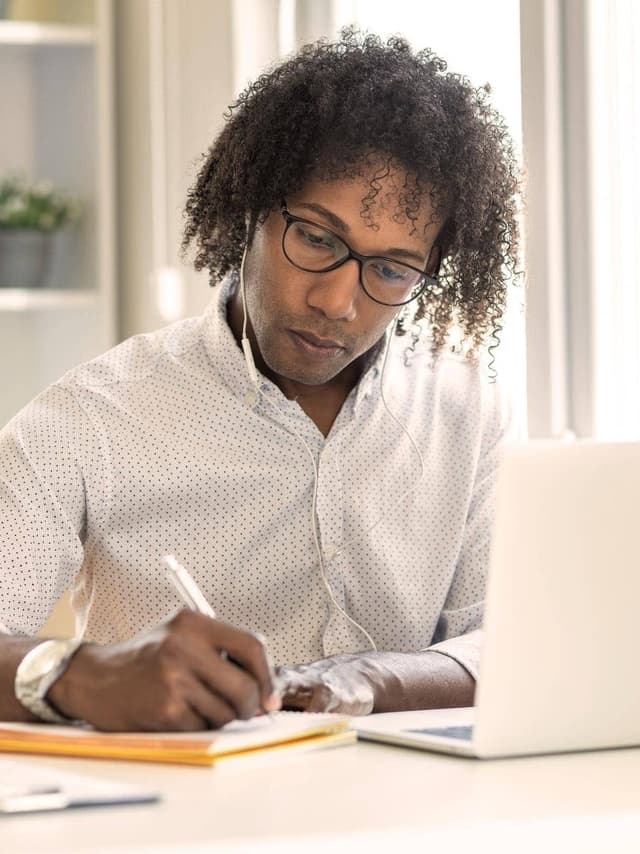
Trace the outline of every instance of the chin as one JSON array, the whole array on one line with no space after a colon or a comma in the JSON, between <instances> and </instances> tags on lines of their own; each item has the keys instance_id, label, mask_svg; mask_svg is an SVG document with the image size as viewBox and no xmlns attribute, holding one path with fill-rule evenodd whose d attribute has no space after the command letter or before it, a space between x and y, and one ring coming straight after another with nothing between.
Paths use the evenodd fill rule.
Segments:
<instances>
[{"instance_id":1,"label":"chin","mask_svg":"<svg viewBox=\"0 0 640 854\"><path fill-rule=\"evenodd\" d=\"M276 380L279 377L285 380L311 386L320 386L330 382L340 373L340 370L321 373L312 371L302 371L300 365L280 365L267 363L269 368L275 376Z\"/></svg>"},{"instance_id":2,"label":"chin","mask_svg":"<svg viewBox=\"0 0 640 854\"><path fill-rule=\"evenodd\" d=\"M319 386L327 384L337 376L337 374L333 373L329 375L303 374L295 371L291 371L286 373L280 373L280 376L290 381L309 386Z\"/></svg>"}]
</instances>

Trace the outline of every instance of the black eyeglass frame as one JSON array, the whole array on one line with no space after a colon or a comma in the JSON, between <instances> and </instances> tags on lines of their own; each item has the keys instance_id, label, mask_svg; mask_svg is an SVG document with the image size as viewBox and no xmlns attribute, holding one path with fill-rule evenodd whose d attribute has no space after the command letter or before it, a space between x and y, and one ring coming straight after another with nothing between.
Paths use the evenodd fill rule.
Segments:
<instances>
[{"instance_id":1,"label":"black eyeglass frame","mask_svg":"<svg viewBox=\"0 0 640 854\"><path fill-rule=\"evenodd\" d=\"M354 251L345 240L330 229L316 222L294 215L288 210L286 200L282 200L281 205L281 213L286 224L282 237L282 250L284 255L293 266L306 272L317 273L329 272L341 266L351 259L356 260L359 266L359 284L367 297L379 304L391 307L401 307L417 299L425 290L429 284L434 287L438 287L438 274L441 262L441 248L436 244L432 247L426 266L428 267L434 247L438 251L439 255L436 267L435 275L430 275L426 271L403 262L381 256L362 255ZM287 233L291 225L298 222L322 229L344 245L348 254L343 258L321 270L313 270L302 266L292 260L285 249L285 241ZM364 263L373 260L387 261L392 264L400 264L418 273L423 277L423 281L418 291L401 303L391 303L385 302L371 295L364 284L363 273Z\"/></svg>"}]
</instances>

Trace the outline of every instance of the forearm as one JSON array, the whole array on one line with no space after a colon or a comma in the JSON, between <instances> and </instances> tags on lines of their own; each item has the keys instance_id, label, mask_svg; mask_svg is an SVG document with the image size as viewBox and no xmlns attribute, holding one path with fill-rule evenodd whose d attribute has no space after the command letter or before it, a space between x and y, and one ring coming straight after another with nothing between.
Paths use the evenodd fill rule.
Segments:
<instances>
[{"instance_id":1,"label":"forearm","mask_svg":"<svg viewBox=\"0 0 640 854\"><path fill-rule=\"evenodd\" d=\"M279 667L277 672L282 683L283 708L320 712L328 711L354 715L405 710L469 706L473 704L475 685L473 677L455 660L433 649L412 654L391 652L341 654L306 664Z\"/></svg>"},{"instance_id":2,"label":"forearm","mask_svg":"<svg viewBox=\"0 0 640 854\"><path fill-rule=\"evenodd\" d=\"M462 707L474 705L475 680L456 660L432 650L409 654L405 653L386 652L366 654L357 657L362 672L371 681L374 691L374 713L419 709Z\"/></svg>"},{"instance_id":3,"label":"forearm","mask_svg":"<svg viewBox=\"0 0 640 854\"><path fill-rule=\"evenodd\" d=\"M21 660L33 647L42 642L42 638L18 636L10 636L0 633L0 720L9 721L33 721L38 720L16 699L14 684L16 671Z\"/></svg>"}]
</instances>

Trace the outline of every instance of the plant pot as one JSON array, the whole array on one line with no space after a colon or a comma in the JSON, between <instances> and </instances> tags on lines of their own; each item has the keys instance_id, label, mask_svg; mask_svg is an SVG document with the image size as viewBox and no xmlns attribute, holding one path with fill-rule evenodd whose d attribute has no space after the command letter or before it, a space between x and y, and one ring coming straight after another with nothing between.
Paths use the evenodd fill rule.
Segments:
<instances>
[{"instance_id":1,"label":"plant pot","mask_svg":"<svg viewBox=\"0 0 640 854\"><path fill-rule=\"evenodd\" d=\"M0 229L0 287L9 287L13 288L28 287L35 288L45 286L50 270L54 235L50 232L43 232L35 230L11 229Z\"/></svg>"}]
</instances>

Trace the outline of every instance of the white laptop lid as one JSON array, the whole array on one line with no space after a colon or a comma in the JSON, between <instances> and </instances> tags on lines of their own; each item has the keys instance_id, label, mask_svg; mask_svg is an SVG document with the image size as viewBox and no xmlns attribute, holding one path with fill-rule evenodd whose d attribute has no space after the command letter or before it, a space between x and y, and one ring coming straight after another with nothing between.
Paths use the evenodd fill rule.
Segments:
<instances>
[{"instance_id":1,"label":"white laptop lid","mask_svg":"<svg viewBox=\"0 0 640 854\"><path fill-rule=\"evenodd\" d=\"M581 441L569 444L538 442L506 448L499 480L485 623L485 636L477 694L473 746L476 756L495 756L599 748L640 744L640 460L640 443L605 444Z\"/></svg>"}]
</instances>

